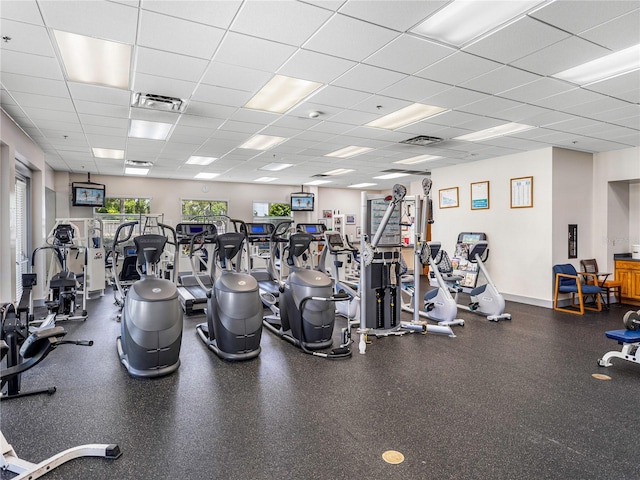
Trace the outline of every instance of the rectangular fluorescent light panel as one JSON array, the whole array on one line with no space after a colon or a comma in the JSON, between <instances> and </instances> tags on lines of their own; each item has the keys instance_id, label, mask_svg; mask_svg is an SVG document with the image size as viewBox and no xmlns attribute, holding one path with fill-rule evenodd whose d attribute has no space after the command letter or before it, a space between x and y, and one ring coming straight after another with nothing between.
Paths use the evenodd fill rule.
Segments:
<instances>
[{"instance_id":1,"label":"rectangular fluorescent light panel","mask_svg":"<svg viewBox=\"0 0 640 480\"><path fill-rule=\"evenodd\" d=\"M280 171L293 166L295 164L281 163L270 163L259 168L259 170L274 171Z\"/></svg>"},{"instance_id":2,"label":"rectangular fluorescent light panel","mask_svg":"<svg viewBox=\"0 0 640 480\"><path fill-rule=\"evenodd\" d=\"M76 82L95 84L122 89L129 89L129 83L131 56L132 49L131 45L89 37L61 31L53 30L53 31L67 76L68 80Z\"/></svg>"},{"instance_id":3,"label":"rectangular fluorescent light panel","mask_svg":"<svg viewBox=\"0 0 640 480\"><path fill-rule=\"evenodd\" d=\"M366 126L381 128L390 130L394 130L400 128L446 111L446 108L427 105L418 103L413 104L384 116L366 124Z\"/></svg>"},{"instance_id":4,"label":"rectangular fluorescent light panel","mask_svg":"<svg viewBox=\"0 0 640 480\"><path fill-rule=\"evenodd\" d=\"M191 156L186 162L186 164L197 165L208 165L218 159L215 157L195 156Z\"/></svg>"},{"instance_id":5,"label":"rectangular fluorescent light panel","mask_svg":"<svg viewBox=\"0 0 640 480\"><path fill-rule=\"evenodd\" d=\"M278 179L277 177L260 177L260 178L253 180L256 182L263 182L265 183L274 181Z\"/></svg>"},{"instance_id":6,"label":"rectangular fluorescent light panel","mask_svg":"<svg viewBox=\"0 0 640 480\"><path fill-rule=\"evenodd\" d=\"M389 179L398 178L410 175L406 173L389 173L391 174L387 174L380 176L372 177L375 179L385 179L383 180Z\"/></svg>"},{"instance_id":7,"label":"rectangular fluorescent light panel","mask_svg":"<svg viewBox=\"0 0 640 480\"><path fill-rule=\"evenodd\" d=\"M349 146L339 150L323 155L328 157L345 158L351 157L357 155L373 150L373 148L356 146Z\"/></svg>"},{"instance_id":8,"label":"rectangular fluorescent light panel","mask_svg":"<svg viewBox=\"0 0 640 480\"><path fill-rule=\"evenodd\" d=\"M460 47L484 34L489 32L520 16L542 3L540 0L497 1L491 2L460 0L456 0L439 11L411 30L417 34Z\"/></svg>"},{"instance_id":9,"label":"rectangular fluorescent light panel","mask_svg":"<svg viewBox=\"0 0 640 480\"><path fill-rule=\"evenodd\" d=\"M356 171L353 169L344 169L340 168L342 169L337 169L333 170L323 173L323 175L331 175L329 176L345 174L351 172Z\"/></svg>"},{"instance_id":10,"label":"rectangular fluorescent light panel","mask_svg":"<svg viewBox=\"0 0 640 480\"><path fill-rule=\"evenodd\" d=\"M128 137L158 140L166 140L173 126L172 124L139 120L131 120Z\"/></svg>"},{"instance_id":11,"label":"rectangular fluorescent light panel","mask_svg":"<svg viewBox=\"0 0 640 480\"><path fill-rule=\"evenodd\" d=\"M510 123L460 136L454 138L454 140L475 141L482 141L523 131L535 128L537 127L516 123Z\"/></svg>"},{"instance_id":12,"label":"rectangular fluorescent light panel","mask_svg":"<svg viewBox=\"0 0 640 480\"><path fill-rule=\"evenodd\" d=\"M92 148L93 155L98 158L117 159L124 159L124 150L111 149L97 148Z\"/></svg>"},{"instance_id":13,"label":"rectangular fluorescent light panel","mask_svg":"<svg viewBox=\"0 0 640 480\"><path fill-rule=\"evenodd\" d=\"M397 161L393 162L395 164L399 164L412 165L424 162L439 159L443 157L431 155L421 155Z\"/></svg>"},{"instance_id":14,"label":"rectangular fluorescent light panel","mask_svg":"<svg viewBox=\"0 0 640 480\"><path fill-rule=\"evenodd\" d=\"M363 188L378 185L375 183L361 183L357 184L349 185L348 188Z\"/></svg>"},{"instance_id":15,"label":"rectangular fluorescent light panel","mask_svg":"<svg viewBox=\"0 0 640 480\"><path fill-rule=\"evenodd\" d=\"M129 167L125 168L125 174L130 175L136 175L143 176L148 174L149 169L147 168L140 168Z\"/></svg>"},{"instance_id":16,"label":"rectangular fluorescent light panel","mask_svg":"<svg viewBox=\"0 0 640 480\"><path fill-rule=\"evenodd\" d=\"M215 177L219 176L219 173L213 173L201 172L194 176L195 179L206 179L206 180L215 178Z\"/></svg>"},{"instance_id":17,"label":"rectangular fluorescent light panel","mask_svg":"<svg viewBox=\"0 0 640 480\"><path fill-rule=\"evenodd\" d=\"M315 180L313 181L312 181L304 183L306 185L320 185L330 183L332 182L328 180Z\"/></svg>"},{"instance_id":18,"label":"rectangular fluorescent light panel","mask_svg":"<svg viewBox=\"0 0 640 480\"><path fill-rule=\"evenodd\" d=\"M630 47L558 73L551 76L577 84L582 85L593 83L627 73L640 69L640 44Z\"/></svg>"},{"instance_id":19,"label":"rectangular fluorescent light panel","mask_svg":"<svg viewBox=\"0 0 640 480\"><path fill-rule=\"evenodd\" d=\"M243 144L238 147L244 149L263 150L267 150L274 147L279 144L289 139L283 137L262 135L258 134L253 136Z\"/></svg>"},{"instance_id":20,"label":"rectangular fluorescent light panel","mask_svg":"<svg viewBox=\"0 0 640 480\"><path fill-rule=\"evenodd\" d=\"M246 108L271 112L276 113L284 113L300 102L320 87L322 83L313 82L280 75L275 75L244 107Z\"/></svg>"}]
</instances>

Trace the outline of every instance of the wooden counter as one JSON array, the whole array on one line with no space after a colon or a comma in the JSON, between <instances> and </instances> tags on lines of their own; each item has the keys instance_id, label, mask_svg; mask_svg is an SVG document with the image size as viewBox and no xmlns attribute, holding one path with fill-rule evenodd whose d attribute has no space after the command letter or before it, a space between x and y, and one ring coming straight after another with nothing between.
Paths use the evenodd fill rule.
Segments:
<instances>
[{"instance_id":1,"label":"wooden counter","mask_svg":"<svg viewBox=\"0 0 640 480\"><path fill-rule=\"evenodd\" d=\"M618 257L615 261L615 279L622 281L621 303L640 306L640 260L634 260L629 258L619 259Z\"/></svg>"}]
</instances>

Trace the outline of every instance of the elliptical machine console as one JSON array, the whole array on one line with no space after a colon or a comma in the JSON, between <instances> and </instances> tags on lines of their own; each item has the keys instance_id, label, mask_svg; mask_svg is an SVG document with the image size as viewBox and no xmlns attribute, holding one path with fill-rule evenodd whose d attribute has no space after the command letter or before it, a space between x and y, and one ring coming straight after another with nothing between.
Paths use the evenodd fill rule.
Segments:
<instances>
[{"instance_id":1,"label":"elliptical machine console","mask_svg":"<svg viewBox=\"0 0 640 480\"><path fill-rule=\"evenodd\" d=\"M157 377L167 375L177 370L180 364L179 354L181 346L183 323L182 311L176 287L172 281L160 278L154 273L167 241L167 237L156 234L146 234L134 238L137 255L137 268L141 278L130 287L125 297L121 323L121 335L117 339L117 349L121 361L131 375L138 377ZM129 222L119 226L115 235L113 249L120 243L130 238L133 227L138 222ZM120 240L120 234L123 229L129 233L124 240ZM145 265L145 272L140 268Z\"/></svg>"}]
</instances>

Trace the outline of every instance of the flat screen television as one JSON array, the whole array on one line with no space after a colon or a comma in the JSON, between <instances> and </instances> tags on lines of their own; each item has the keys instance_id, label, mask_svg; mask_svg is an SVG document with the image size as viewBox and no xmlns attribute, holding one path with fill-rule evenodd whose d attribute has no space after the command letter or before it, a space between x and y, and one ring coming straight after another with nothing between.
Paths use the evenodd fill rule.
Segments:
<instances>
[{"instance_id":1,"label":"flat screen television","mask_svg":"<svg viewBox=\"0 0 640 480\"><path fill-rule=\"evenodd\" d=\"M72 185L72 206L91 207L101 207L105 206L105 185L94 183L78 183L74 182Z\"/></svg>"},{"instance_id":2,"label":"flat screen television","mask_svg":"<svg viewBox=\"0 0 640 480\"><path fill-rule=\"evenodd\" d=\"M291 211L314 211L314 193L291 193Z\"/></svg>"}]
</instances>

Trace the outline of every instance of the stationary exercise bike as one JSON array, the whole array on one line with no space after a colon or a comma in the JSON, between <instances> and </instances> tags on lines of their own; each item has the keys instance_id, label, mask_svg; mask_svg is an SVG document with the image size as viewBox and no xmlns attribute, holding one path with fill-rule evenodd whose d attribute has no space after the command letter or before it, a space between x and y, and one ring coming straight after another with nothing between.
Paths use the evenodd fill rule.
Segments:
<instances>
[{"instance_id":1,"label":"stationary exercise bike","mask_svg":"<svg viewBox=\"0 0 640 480\"><path fill-rule=\"evenodd\" d=\"M183 317L176 287L172 281L160 278L157 274L157 265L160 260L168 238L158 234L146 234L134 238L137 255L137 268L141 278L130 286L126 296L121 292L124 302L121 323L121 334L117 339L117 349L121 362L127 369L130 375L138 377L157 377L167 375L177 370L180 364L179 356L182 337ZM114 237L113 249L131 236L131 230L137 222L129 222L119 226ZM129 233L124 240L120 240L120 234L123 229ZM115 279L117 287L121 289L117 275Z\"/></svg>"},{"instance_id":2,"label":"stationary exercise bike","mask_svg":"<svg viewBox=\"0 0 640 480\"><path fill-rule=\"evenodd\" d=\"M229 232L216 235L214 226L213 234L205 232L192 236L190 247L192 265L194 261L193 254L205 244L214 244L212 275L213 288L206 288L202 282L200 286L207 291L207 322L196 325L196 333L207 346L222 359L231 361L248 360L257 357L261 351L260 343L262 331L262 319L263 309L257 280L251 274L239 272L242 248L246 241L245 233ZM235 259L236 265L235 271L232 265ZM201 283L200 276L196 276L197 281ZM218 274L218 263L222 271Z\"/></svg>"},{"instance_id":3,"label":"stationary exercise bike","mask_svg":"<svg viewBox=\"0 0 640 480\"><path fill-rule=\"evenodd\" d=\"M310 233L295 233L290 236L286 254L286 262L290 270L289 275L281 288L282 292L279 297L279 318L271 315L264 318L263 325L268 330L299 348L305 353L329 359L347 358L351 356L350 346L344 344L328 353L317 351L331 347L333 342L332 337L335 321L335 302L350 300L347 294L333 294L332 280L326 273L301 267L301 257L308 253L313 237Z\"/></svg>"},{"instance_id":4,"label":"stationary exercise bike","mask_svg":"<svg viewBox=\"0 0 640 480\"><path fill-rule=\"evenodd\" d=\"M457 325L464 326L464 320L456 318L457 312L457 305L438 267L436 259L441 251L441 242L430 241L422 244L420 255L420 262L424 265L428 263L430 270L430 275L436 279L437 287L425 293L423 298L424 302L424 309L426 317L437 322L440 326L450 326Z\"/></svg>"}]
</instances>

